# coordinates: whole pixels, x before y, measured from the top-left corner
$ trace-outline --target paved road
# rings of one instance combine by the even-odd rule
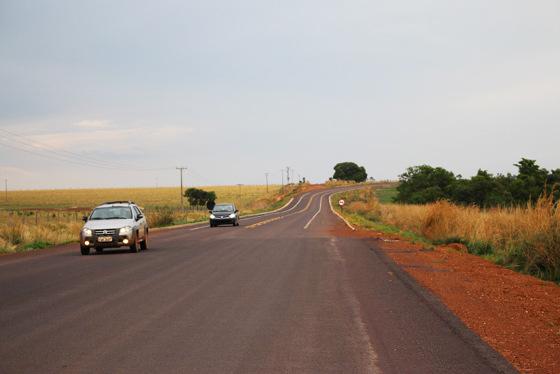
[[[29,256],[5,256],[0,259],[0,373],[158,373],[162,372],[257,373],[370,373],[486,373],[512,370],[506,362],[471,333],[433,297],[413,282],[379,251],[374,241],[332,235],[332,228],[343,229],[343,224],[329,209],[327,197],[332,191],[314,191],[296,199],[281,212],[242,220],[240,227],[209,228],[201,226],[154,233],[148,251],[138,254],[116,251],[99,255],[81,256],[75,244]]]

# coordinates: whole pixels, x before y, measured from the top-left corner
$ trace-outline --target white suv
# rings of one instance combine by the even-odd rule
[[[139,252],[140,249],[145,250],[148,248],[148,225],[143,213],[135,203],[130,201],[114,201],[107,202],[95,208],[89,216],[83,216],[85,223],[80,234],[80,247],[82,255],[88,255],[93,247],[97,252],[102,252],[104,248],[129,247],[131,252]]]

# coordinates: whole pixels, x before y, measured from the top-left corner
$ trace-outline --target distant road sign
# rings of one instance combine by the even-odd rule
[[[345,202],[343,199],[340,199],[338,203],[339,203],[339,206],[344,206]]]

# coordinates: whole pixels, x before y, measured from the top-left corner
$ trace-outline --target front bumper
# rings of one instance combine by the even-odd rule
[[[97,235],[93,234],[95,235],[87,236],[81,235],[80,244],[81,246],[95,248],[95,247],[102,248],[115,248],[125,246],[129,246],[133,243],[135,239],[133,234],[125,235],[113,234],[115,235]],[[111,237],[111,241],[99,241],[99,237]]]
[[[227,217],[229,218],[220,218],[210,219],[210,223],[213,225],[228,224],[233,224],[236,222],[236,218],[231,218]]]

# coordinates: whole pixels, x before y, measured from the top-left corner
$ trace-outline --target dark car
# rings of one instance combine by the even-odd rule
[[[210,227],[215,227],[222,224],[231,224],[234,226],[239,226],[239,211],[234,204],[230,203],[219,203],[221,204],[216,204],[210,212],[209,223],[210,221]]]

